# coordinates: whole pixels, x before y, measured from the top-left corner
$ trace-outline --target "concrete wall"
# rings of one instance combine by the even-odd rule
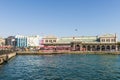
[[[10,59],[15,56],[16,56],[16,53],[11,53],[7,54],[1,54],[0,57],[0,64],[1,64],[8,61]]]

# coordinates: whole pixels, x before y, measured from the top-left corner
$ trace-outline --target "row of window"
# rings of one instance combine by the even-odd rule
[[[102,39],[101,42],[116,42],[116,39]]]
[[[48,43],[51,42],[49,43],[56,42],[56,40],[45,40],[46,43]]]

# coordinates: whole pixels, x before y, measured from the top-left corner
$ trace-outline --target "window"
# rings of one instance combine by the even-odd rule
[[[106,42],[110,42],[110,39],[107,39]]]
[[[115,42],[117,40],[115,39],[111,39],[111,42]]]
[[[102,42],[105,42],[105,39],[102,39]]]
[[[53,42],[56,42],[56,40],[53,40]]]
[[[49,42],[52,42],[52,40],[49,40]]]
[[[45,42],[48,42],[48,40],[45,40]]]

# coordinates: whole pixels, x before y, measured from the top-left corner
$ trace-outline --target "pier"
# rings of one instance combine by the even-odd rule
[[[4,64],[2,63],[6,62],[12,58],[12,57],[16,56],[16,53],[8,53],[4,54],[0,54],[0,64]]]

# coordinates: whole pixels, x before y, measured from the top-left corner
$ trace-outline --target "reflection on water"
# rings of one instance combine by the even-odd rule
[[[92,55],[74,54],[68,54],[64,55],[66,54],[62,55],[38,55],[40,56],[34,55],[22,55],[17,56],[9,61],[9,62],[3,65],[0,65],[0,80],[119,80],[120,78],[120,56],[118,55]]]

